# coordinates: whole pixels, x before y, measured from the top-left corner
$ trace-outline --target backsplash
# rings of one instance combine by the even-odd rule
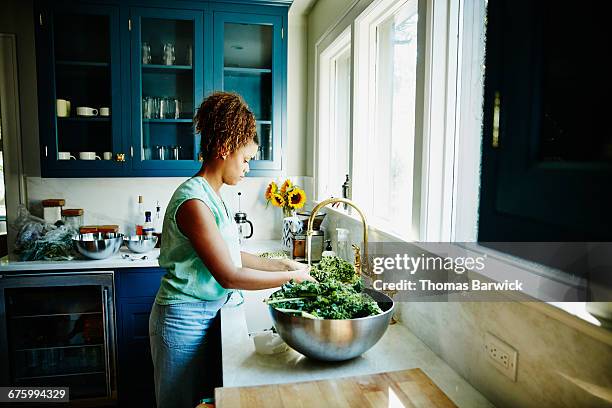
[[[132,233],[137,213],[138,196],[142,195],[144,199],[145,209],[154,212],[156,201],[160,202],[162,214],[174,191],[187,178],[87,178],[55,179],[35,177],[28,177],[27,182],[29,209],[34,215],[42,216],[41,200],[51,198],[65,198],[67,208],[82,208],[85,212],[84,219],[86,224],[117,224],[123,233]],[[221,190],[221,195],[234,212],[238,210],[238,192],[242,192],[241,201],[241,208],[254,224],[253,240],[280,239],[282,212],[275,208],[267,208],[263,195],[267,184],[273,179],[266,177],[247,177],[238,186],[224,186]],[[289,176],[296,183],[304,187],[308,197],[312,197],[312,177]]]

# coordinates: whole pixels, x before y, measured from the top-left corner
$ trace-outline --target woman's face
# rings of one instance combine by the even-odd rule
[[[254,157],[257,152],[258,146],[252,139],[247,145],[243,146],[231,154],[227,156],[224,161],[223,174],[223,183],[230,185],[235,185],[243,179],[249,170],[249,161],[254,158]]]

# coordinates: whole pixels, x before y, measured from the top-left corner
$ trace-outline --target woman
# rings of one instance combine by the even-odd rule
[[[220,372],[218,350],[214,351],[214,329],[218,329],[218,311],[228,299],[232,289],[263,289],[279,286],[292,279],[297,281],[312,280],[303,264],[288,260],[268,260],[240,251],[237,229],[230,211],[218,193],[224,184],[234,185],[240,182],[249,170],[249,162],[257,152],[258,144],[254,116],[242,99],[236,94],[219,92],[213,94],[203,101],[194,118],[196,129],[201,135],[201,149],[204,160],[202,167],[196,175],[180,185],[172,196],[165,213],[163,228],[164,237],[158,263],[168,271],[163,278],[150,315],[149,330],[154,372],[155,390],[158,407],[193,407],[204,397],[212,397],[215,374]]]

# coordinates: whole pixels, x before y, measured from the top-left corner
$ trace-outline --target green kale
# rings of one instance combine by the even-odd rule
[[[314,278],[320,282],[324,282],[333,280],[348,284],[352,284],[361,279],[355,271],[353,264],[337,256],[332,256],[330,257],[323,257],[319,263],[311,267],[310,273]]]
[[[298,314],[304,317],[324,319],[350,319],[370,316],[382,313],[377,303],[367,294],[361,293],[362,285],[346,284],[333,279],[325,282],[304,282],[298,283],[291,281],[282,286],[281,290],[277,291],[267,300],[267,304],[282,312]]]

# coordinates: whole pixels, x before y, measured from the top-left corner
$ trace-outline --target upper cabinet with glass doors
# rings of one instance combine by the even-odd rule
[[[168,175],[168,171],[188,170],[192,172],[200,167],[199,156],[200,137],[195,132],[192,119],[196,109],[203,97],[204,89],[204,66],[207,59],[212,57],[203,53],[203,16],[201,12],[188,10],[132,9],[130,14],[132,19],[131,53],[132,83],[132,123],[133,169],[159,172]]]
[[[119,6],[79,6],[67,7],[56,6],[51,13],[39,13],[37,24],[38,71],[39,79],[39,123],[42,166],[49,174],[66,177],[74,177],[82,173],[90,175],[120,175],[124,170],[125,158],[121,133],[121,125],[124,113],[121,104],[119,32]]]
[[[281,152],[283,128],[284,84],[284,36],[281,16],[242,14],[230,12],[215,12],[214,17],[215,88],[238,93],[243,97],[255,115],[259,142],[259,148],[255,159],[250,166],[255,174],[265,175],[267,171],[281,170]]]
[[[78,1],[54,3],[39,0],[35,4],[41,167],[43,177],[184,176],[190,176],[200,168],[200,136],[194,132],[193,117],[201,101],[214,90],[234,91],[243,96],[256,117],[260,148],[251,164],[251,176],[273,175],[282,169],[281,150],[286,118],[286,44],[283,27],[290,2],[279,0],[279,6],[263,6],[257,1],[228,4],[221,2],[181,2],[181,8],[149,7],[141,0],[109,1],[104,5],[93,5]]]

